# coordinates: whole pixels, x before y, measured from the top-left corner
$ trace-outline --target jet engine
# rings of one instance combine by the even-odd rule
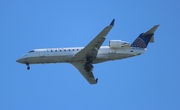
[[[130,43],[128,42],[123,41],[119,40],[110,40],[109,43],[109,47],[112,48],[116,49],[124,47],[129,47],[130,45]]]

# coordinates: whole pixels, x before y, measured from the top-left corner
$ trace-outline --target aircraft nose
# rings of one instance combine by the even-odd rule
[[[22,60],[18,59],[15,61],[20,63],[20,61]]]
[[[17,59],[16,62],[19,62],[21,60]]]
[[[21,58],[20,58],[16,60],[16,62],[21,63],[23,63],[24,60]]]

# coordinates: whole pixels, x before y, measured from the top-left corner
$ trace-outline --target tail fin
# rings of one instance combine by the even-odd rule
[[[131,47],[135,47],[146,48],[147,47],[149,42],[152,43],[154,42],[154,33],[158,27],[160,25],[156,25],[153,27],[145,33],[141,33],[138,37],[139,38],[135,38],[137,39],[131,44]]]

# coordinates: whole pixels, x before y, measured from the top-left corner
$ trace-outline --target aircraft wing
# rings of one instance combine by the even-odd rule
[[[105,37],[114,25],[114,23],[115,19],[113,19],[109,26],[106,26],[92,41],[80,51],[76,54],[75,54],[73,58],[74,62],[75,63],[70,63],[75,67],[79,70],[79,71],[90,84],[96,84],[98,79],[95,79],[92,70],[93,72],[93,67],[92,63],[93,62],[89,63],[90,68],[91,66],[91,70],[89,70],[85,69],[87,63],[86,58],[89,56],[91,56],[91,58],[95,59],[97,56],[98,51],[101,45],[102,45],[106,38]]]
[[[98,51],[101,45],[102,45],[106,38],[105,37],[114,25],[114,23],[115,19],[113,19],[109,26],[105,27],[91,42],[83,49],[74,56],[75,61],[76,60],[80,60],[78,61],[82,60],[88,56],[93,56],[91,57],[96,58]]]
[[[88,72],[84,69],[84,63],[78,62],[76,63],[70,63],[75,67],[77,68],[75,69],[79,69],[78,70],[90,84],[96,84],[98,80],[99,79],[95,79],[93,74],[92,71]]]

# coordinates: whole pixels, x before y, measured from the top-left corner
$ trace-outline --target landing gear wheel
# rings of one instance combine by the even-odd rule
[[[28,65],[27,70],[30,70],[30,67]]]
[[[86,62],[84,68],[87,72],[91,72],[93,68],[92,64],[93,60],[93,57],[91,56],[87,56],[86,58]]]
[[[30,69],[29,63],[25,64],[27,65],[27,70],[31,70]]]
[[[90,72],[91,68],[87,67],[86,70],[88,72]]]
[[[93,62],[93,58],[89,56],[87,58],[86,56],[86,60],[88,63],[92,63]]]
[[[84,70],[85,68],[86,72],[88,72],[92,71],[93,67],[93,65],[87,62],[85,64]]]

